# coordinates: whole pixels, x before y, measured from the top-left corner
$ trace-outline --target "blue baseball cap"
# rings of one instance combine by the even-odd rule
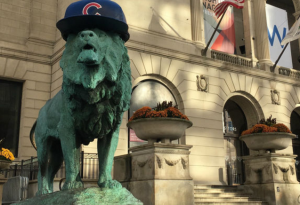
[[[60,31],[64,40],[67,40],[68,35],[71,33],[77,33],[85,29],[99,28],[99,29],[107,31],[112,31],[118,33],[122,39],[126,42],[130,36],[128,32],[128,27],[124,13],[121,7],[116,3],[112,1],[108,0],[80,0],[69,5],[65,13],[65,17],[57,22],[56,26]]]

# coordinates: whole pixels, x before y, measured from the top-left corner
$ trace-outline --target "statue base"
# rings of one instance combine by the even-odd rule
[[[124,188],[118,189],[102,189],[98,187],[90,187],[92,188],[87,188],[67,190],[55,192],[46,195],[38,196],[14,204],[17,205],[51,205],[55,204],[72,205],[91,205],[95,204],[100,205],[107,205],[111,204],[118,205],[143,205],[143,203],[134,197],[128,190]]]

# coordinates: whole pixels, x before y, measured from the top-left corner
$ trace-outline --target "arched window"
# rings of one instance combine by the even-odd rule
[[[133,88],[131,101],[130,106],[129,114],[129,118],[132,116],[135,111],[145,106],[148,106],[152,108],[156,107],[156,106],[158,102],[167,101],[172,101],[175,106],[177,103],[175,99],[175,98],[169,89],[163,84],[157,81],[153,80],[146,80],[139,83]],[[147,143],[137,138],[133,130],[129,129],[129,147],[132,147]]]

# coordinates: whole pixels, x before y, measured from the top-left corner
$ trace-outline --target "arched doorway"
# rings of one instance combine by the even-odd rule
[[[133,88],[132,95],[129,112],[129,118],[133,115],[135,111],[141,108],[141,107],[148,106],[152,108],[156,107],[158,102],[167,101],[172,101],[173,105],[177,105],[177,101],[174,96],[170,89],[164,84],[162,82],[152,79],[148,79],[141,81]],[[129,128],[129,147],[132,147],[147,143],[147,142],[141,140],[137,138],[133,130]],[[172,142],[174,143],[178,143],[178,141],[176,142]]]
[[[295,164],[296,170],[297,180],[300,181],[300,141],[299,137],[300,135],[300,108],[296,108],[291,114],[290,120],[290,124],[291,132],[296,135],[297,135],[297,138],[295,139],[293,139],[293,153],[298,156],[296,158],[296,162]]]
[[[231,97],[230,96],[224,105],[223,114],[223,129],[224,139],[225,161],[228,185],[237,185],[242,184],[245,180],[244,170],[244,166],[242,160],[243,156],[249,155],[249,150],[246,146],[244,142],[240,141],[239,138],[242,132],[247,129],[251,127],[259,121],[259,119],[263,118],[263,114],[261,109],[258,103],[254,98],[247,94],[243,93],[234,93]]]

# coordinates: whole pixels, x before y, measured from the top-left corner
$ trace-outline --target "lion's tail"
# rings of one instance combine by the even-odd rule
[[[35,141],[34,133],[37,121],[36,120],[32,127],[30,131],[30,140],[34,148],[37,150],[36,142]]]

